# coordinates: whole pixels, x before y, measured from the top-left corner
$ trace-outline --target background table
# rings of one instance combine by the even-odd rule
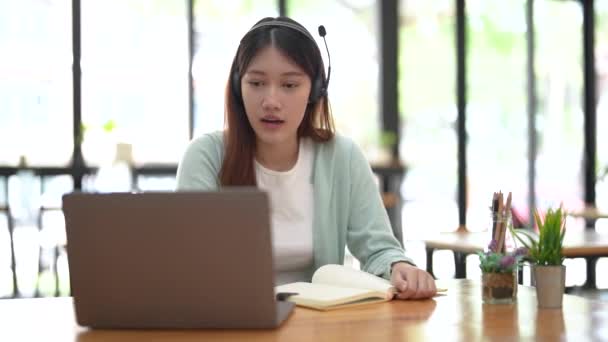
[[[469,232],[455,231],[457,232],[441,233],[424,239],[426,253],[427,271],[433,274],[433,254],[435,250],[450,250],[454,252],[455,272],[455,278],[462,279],[466,278],[466,256],[482,251],[487,247],[489,240],[489,232]],[[584,258],[586,261],[586,272],[587,278],[583,287],[586,288],[596,288],[596,274],[595,269],[597,261],[600,257],[608,257],[608,234],[602,234],[592,230],[585,229],[578,231],[567,231],[564,240],[564,244],[563,253],[566,258]]]

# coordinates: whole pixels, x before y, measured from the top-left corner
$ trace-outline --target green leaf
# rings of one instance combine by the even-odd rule
[[[116,124],[114,120],[108,120],[103,126],[103,130],[107,133],[111,133],[116,127]]]
[[[512,230],[512,235],[528,249],[529,257],[531,261],[540,265],[561,265],[564,259],[562,250],[565,233],[565,214],[562,207],[555,209],[549,208],[543,217],[538,210],[534,210],[534,217],[539,233],[536,235],[528,231],[522,230]]]

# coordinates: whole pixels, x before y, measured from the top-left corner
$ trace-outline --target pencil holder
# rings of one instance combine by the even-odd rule
[[[488,229],[488,241],[496,240],[497,244],[501,234],[504,240],[503,242],[504,248],[503,252],[508,252],[518,248],[513,237],[510,233],[510,231],[513,227],[512,218],[511,213],[507,213],[489,212]]]

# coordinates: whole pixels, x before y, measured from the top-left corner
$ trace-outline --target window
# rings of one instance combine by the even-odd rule
[[[228,80],[230,67],[241,38],[256,22],[264,17],[278,17],[277,0],[241,0],[239,1],[195,1],[195,50],[193,62],[193,70],[195,106],[194,138],[204,133],[222,130],[224,123],[224,101],[226,86]]]
[[[288,15],[306,27],[316,39],[322,54],[327,73],[328,61],[324,41],[318,34],[318,26],[323,24],[327,32],[326,38],[331,57],[332,70],[328,93],[332,112],[338,132],[355,140],[363,149],[370,159],[375,159],[373,152],[379,141],[379,90],[378,86],[379,76],[379,41],[377,10],[379,6],[378,1],[292,0],[287,3]]]
[[[490,213],[488,209],[494,192],[501,191],[505,194],[505,201],[508,191],[513,193],[513,209],[521,213],[524,217],[528,217],[528,128],[527,97],[526,0],[487,0],[467,2],[466,10],[468,35],[467,86],[467,106],[466,127],[468,136],[467,149],[467,227],[471,230],[481,230],[487,228]]]
[[[538,145],[536,161],[536,203],[539,208],[545,208],[549,206],[558,206],[562,202],[569,210],[580,210],[583,206],[583,122],[584,117],[582,106],[583,79],[582,56],[582,7],[578,1],[561,1],[543,0],[535,2],[535,27],[537,39],[536,65],[538,94],[538,104],[537,123]]]
[[[457,178],[457,138],[455,126],[457,116],[455,82],[456,73],[455,26],[454,1],[416,2],[402,2],[400,10],[399,45],[399,104],[402,125],[401,134],[400,158],[409,167],[402,186],[405,201],[403,215],[405,239],[420,239],[427,229],[457,229],[458,213],[456,200]],[[429,225],[428,217],[433,217],[433,222]]]
[[[12,295],[13,291],[13,281],[11,263],[11,250],[8,226],[8,217],[4,212],[0,212],[0,297],[4,297]]]
[[[0,164],[18,166],[21,155],[25,157],[27,165],[62,166],[68,163],[71,157],[73,148],[72,119],[72,84],[71,61],[72,55],[71,36],[71,3],[67,1],[53,1],[31,0],[24,1],[0,0],[0,55],[2,59],[0,66],[0,147]]]
[[[186,8],[186,1],[140,0],[82,0],[82,118],[85,129],[83,145],[83,154],[87,162],[97,166],[113,158],[117,142],[132,144],[132,160],[137,164],[150,163],[177,163],[188,140],[188,34]]]
[[[136,188],[142,191],[173,191],[176,187],[176,180],[174,176],[145,176],[139,175],[137,181]]]
[[[596,190],[596,202],[599,209],[604,212],[608,212],[608,0],[595,0],[596,12],[596,21],[595,42],[596,46],[597,98],[597,154],[598,176]],[[604,224],[608,229],[608,220],[601,220],[598,224]]]
[[[7,203],[6,204],[7,192],[6,186],[7,187],[6,177],[2,176],[1,178],[0,176],[0,208],[4,207]]]

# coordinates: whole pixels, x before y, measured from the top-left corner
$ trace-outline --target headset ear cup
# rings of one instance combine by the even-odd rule
[[[321,97],[325,95],[325,91],[324,84],[323,80],[319,77],[317,77],[313,82],[311,86],[310,96],[309,97],[309,103],[316,103]]]

